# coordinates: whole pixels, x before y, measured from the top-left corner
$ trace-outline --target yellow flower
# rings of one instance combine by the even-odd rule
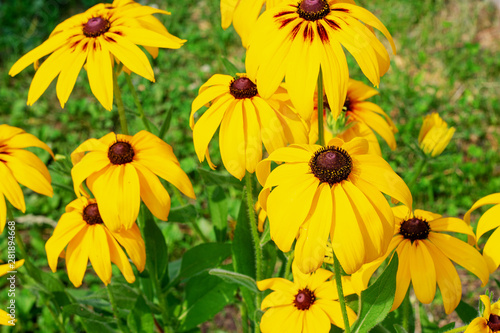
[[[332,324],[344,329],[344,324],[341,312],[335,281],[327,281],[334,273],[321,268],[310,274],[302,274],[293,262],[292,267],[294,282],[281,278],[272,278],[256,282],[260,290],[272,289],[274,291],[262,301],[261,309],[266,310],[261,320],[260,327],[263,333],[285,332],[290,333],[313,332],[318,333],[329,332]],[[356,320],[356,313],[347,306],[347,312],[350,325]],[[350,293],[352,288],[344,286],[346,295]]]
[[[169,34],[159,21],[151,15],[155,13],[170,14],[169,12],[146,6],[142,6],[132,1],[118,0],[111,4],[98,4],[81,14],[76,15],[64,21],[56,27],[48,40],[19,59],[10,70],[9,75],[14,76],[32,63],[37,63],[38,59],[52,53],[43,63],[36,72],[30,87],[27,104],[32,105],[42,94],[58,74],[59,76],[56,88],[58,98],[63,108],[68,99],[81,69],[85,64],[91,89],[93,93],[106,110],[111,110],[113,101],[112,67],[115,61],[120,62],[130,70],[154,82],[154,73],[147,57],[137,45],[144,46],[153,56],[157,55],[157,47],[179,49],[185,41]]]
[[[52,271],[56,273],[58,258],[66,248],[65,258],[69,280],[77,287],[81,286],[89,259],[96,273],[106,286],[110,283],[112,274],[111,261],[117,265],[127,281],[131,284],[136,280],[128,259],[121,247],[126,250],[131,260],[140,272],[144,270],[146,258],[145,245],[139,229],[135,223],[127,230],[122,230],[118,233],[108,229],[101,218],[100,211],[95,199],[89,199],[85,197],[79,197],[66,206],[66,211],[61,217],[52,235],[45,245],[49,265]]]
[[[193,102],[191,110],[190,125],[193,130],[193,139],[196,152],[201,163],[207,155],[207,160],[211,164],[208,152],[208,145],[220,124],[219,143],[222,161],[227,171],[238,179],[242,179],[246,171],[253,173],[257,164],[262,158],[262,143],[269,153],[280,147],[284,147],[289,142],[307,142],[307,133],[305,125],[296,113],[292,111],[286,103],[286,91],[282,86],[271,100],[261,98],[254,83],[244,74],[240,74],[235,78],[228,75],[215,74],[200,89],[199,94]],[[196,123],[194,123],[194,115],[201,107],[209,103],[209,107]]]
[[[289,251],[295,238],[298,237],[295,247],[295,257],[299,268],[305,273],[313,271],[322,265],[329,235],[335,253],[345,271],[349,274],[357,270],[363,264],[374,260],[385,253],[393,233],[394,217],[391,209],[382,192],[411,207],[412,200],[410,191],[403,181],[382,157],[372,154],[367,154],[368,146],[366,139],[358,138],[348,142],[335,138],[325,148],[318,145],[294,145],[276,150],[258,165],[256,173],[263,189],[258,197],[261,205],[268,215],[272,239],[283,252]],[[271,162],[286,162],[278,166],[269,175]]]
[[[362,280],[367,284],[371,275],[395,248],[399,259],[399,263],[396,281],[396,296],[391,310],[397,309],[405,297],[411,281],[417,298],[420,302],[428,304],[434,299],[437,284],[440,289],[446,314],[450,314],[460,302],[462,293],[462,286],[458,273],[451,261],[455,262],[481,279],[483,286],[488,282],[489,274],[485,261],[474,247],[446,233],[455,232],[474,236],[472,231],[462,219],[450,217],[446,217],[426,211],[416,209],[413,214],[404,206],[393,207],[396,221],[393,238],[385,255],[374,262],[364,265],[353,280]]]
[[[19,183],[38,193],[52,197],[53,191],[51,184],[51,177],[47,168],[41,160],[34,154],[24,149],[28,147],[38,147],[45,150],[54,156],[51,150],[47,145],[31,134],[27,133],[22,129],[3,124],[0,127],[0,176],[2,180],[0,182],[0,234],[3,230],[6,222],[6,207],[5,198],[16,208],[20,210],[24,213],[26,208],[23,193]]]
[[[490,303],[490,298],[485,295],[481,295],[480,298],[485,308],[481,317],[475,318],[467,327],[464,333],[491,333],[500,331],[500,301],[498,301],[492,305]]]
[[[24,264],[24,259],[20,260],[18,260],[14,263],[10,263],[2,265],[0,265],[0,276],[3,276],[11,271],[15,271],[16,270]],[[15,326],[14,323],[18,320],[16,319],[11,317],[9,313],[5,312],[4,310],[0,310],[0,325],[9,326]]]
[[[439,114],[435,112],[426,116],[420,131],[418,140],[420,148],[422,149],[424,153],[433,157],[441,154],[447,146],[453,136],[455,131],[455,127],[448,128],[447,123],[440,118]]]
[[[313,108],[313,98],[320,67],[322,71],[324,87],[335,119],[340,112],[346,96],[349,76],[347,64],[342,45],[354,56],[364,73],[373,84],[378,86],[381,76],[387,72],[390,64],[389,56],[385,48],[370,29],[359,21],[370,25],[381,31],[388,39],[395,53],[395,47],[392,38],[383,24],[369,11],[350,3],[340,3],[334,0],[304,0],[290,2],[277,6],[265,11],[258,20],[250,41],[246,59],[247,70],[249,77],[256,80],[262,98],[269,98],[279,86],[284,77],[293,103],[297,110],[305,119],[309,119]]]
[[[477,201],[465,215],[464,219],[466,223],[470,224],[470,216],[473,211],[482,206],[490,204],[494,205],[483,214],[479,220],[476,231],[476,238],[478,239],[490,230],[496,229],[490,236],[483,249],[483,256],[488,266],[489,272],[492,273],[500,266],[500,227],[500,220],[498,217],[500,214],[500,193],[494,193],[496,194],[491,194]]]
[[[133,136],[110,133],[99,139],[90,139],[81,144],[71,155],[74,166],[71,172],[74,184],[74,189],[77,194],[85,193],[82,182],[86,179],[88,188],[92,191],[99,204],[101,217],[110,231],[118,232],[123,226],[126,230],[132,227],[138,215],[141,198],[152,213],[161,220],[167,220],[171,202],[170,197],[157,176],[161,177],[175,186],[183,193],[191,198],[196,198],[190,180],[181,168],[177,159],[173,153],[172,147],[154,135],[146,131],[142,131]]]

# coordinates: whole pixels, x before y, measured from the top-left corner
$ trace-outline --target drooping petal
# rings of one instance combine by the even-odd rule
[[[246,159],[246,168],[249,173],[254,173],[257,164],[262,158],[262,146],[260,126],[258,122],[257,114],[256,109],[250,99],[243,99],[243,110],[244,116],[243,120],[244,126],[243,130],[245,135],[245,139],[246,145],[245,149]]]
[[[342,313],[339,302],[331,300],[324,299],[320,299],[315,302],[313,306],[317,306],[321,308],[325,314],[326,313],[329,318],[331,323],[336,326],[342,329],[345,329]],[[346,307],[349,323],[351,325],[353,324],[357,317],[355,312],[349,307]]]
[[[316,191],[309,214],[304,223],[299,230],[299,236],[295,248],[295,261],[299,269],[304,273],[310,273],[317,270],[322,264],[324,259],[326,248],[326,244],[331,227],[332,209],[332,197],[329,184],[325,183],[319,185]]]
[[[116,264],[122,273],[128,283],[132,283],[135,281],[135,277],[132,268],[128,259],[120,246],[108,230],[105,230],[109,254],[109,258],[112,262]]]
[[[407,240],[403,240],[397,249],[398,257],[398,269],[396,277],[396,287],[395,298],[391,310],[392,311],[398,308],[401,304],[408,290],[411,279],[410,264],[410,258],[411,242]]]
[[[0,162],[0,175],[2,175],[2,181],[0,181],[0,191],[11,204],[16,208],[24,212],[26,208],[23,193],[19,185],[14,176],[10,170],[5,164]]]
[[[139,179],[140,187],[140,192],[141,198],[153,215],[162,220],[167,221],[171,205],[171,200],[168,193],[161,183],[157,176],[141,164],[137,163],[133,163],[134,167],[136,168]]]
[[[52,197],[53,193],[52,187],[50,184],[50,174],[48,179],[38,169],[31,166],[23,160],[20,159],[9,154],[2,154],[2,158],[6,163],[7,167],[11,170],[12,174],[17,181],[21,184],[31,189],[36,192],[47,196]],[[45,165],[43,165],[43,169],[47,170],[46,169]]]
[[[84,275],[87,268],[88,259],[89,255],[89,250],[93,247],[92,240],[89,236],[88,227],[84,227],[78,234],[77,233],[69,243],[67,248],[66,255],[66,264],[68,276],[70,280],[77,288],[81,286]]]
[[[71,170],[71,173],[73,181],[74,189],[75,193],[78,195],[85,193],[84,187],[82,185],[85,179],[86,179],[94,173],[101,171],[105,171],[110,164],[109,158],[107,156],[104,152],[94,151],[84,156]]]
[[[268,103],[261,98],[256,95],[252,100],[252,101],[257,111],[261,130],[261,138],[264,145],[268,153],[270,154],[279,148],[286,146],[286,139],[282,124],[280,120],[279,115]]]
[[[299,228],[306,218],[310,210],[311,204],[316,192],[318,185],[318,180],[310,175],[301,175],[296,178],[296,183],[292,185],[283,184],[275,188],[268,197],[267,204],[267,210],[269,218],[271,230],[271,237],[283,252],[289,252],[293,241],[297,235]]]
[[[48,263],[52,271],[55,272],[57,268],[57,262],[59,256],[66,246],[79,232],[88,225],[82,220],[82,215],[77,212],[70,212],[62,215],[56,227],[52,236],[47,241],[45,245],[45,251],[46,249]]]
[[[500,204],[494,206],[489,209],[483,214],[479,220],[477,227],[476,234],[477,239],[478,239],[487,232],[491,230],[500,226],[500,219],[498,218],[500,215]]]
[[[431,231],[452,232],[462,233],[473,237],[475,236],[471,228],[462,220],[458,218],[448,217],[443,217],[430,221],[430,225]]]
[[[446,234],[436,233],[429,233],[428,239],[449,258],[474,274],[481,279],[483,287],[488,282],[489,276],[488,268],[483,258],[475,248],[468,244],[456,238]]]
[[[234,105],[234,109],[227,111],[225,116],[222,121],[219,133],[219,146],[222,160],[225,167],[228,172],[240,180],[245,176],[246,168],[246,158],[245,149],[247,142],[246,142],[243,130],[244,127],[243,118],[242,102],[238,101]]]
[[[426,241],[426,246],[435,263],[436,277],[438,285],[440,289],[446,314],[451,314],[458,305],[461,299],[462,287],[459,276],[454,266],[448,258],[431,242]]]
[[[113,84],[112,80],[113,76],[112,70],[112,66],[109,49],[108,50],[109,43],[100,42],[100,37],[94,40],[89,42],[89,51],[86,66],[90,85],[92,92],[106,110],[111,111],[113,106]]]
[[[490,204],[496,204],[500,203],[500,193],[495,193],[486,196],[475,202],[469,211],[468,210],[464,216],[464,221],[469,224],[470,224],[470,216],[473,211],[482,206]]]
[[[267,310],[264,314],[261,319],[260,327],[262,332],[277,332],[298,333],[302,332],[303,315],[303,311],[299,311],[292,305],[285,305],[287,306],[273,307]]]
[[[64,108],[65,104],[69,98],[77,79],[79,73],[84,64],[88,54],[89,49],[87,43],[80,42],[76,47],[76,48],[72,53],[68,53],[65,58],[63,63],[60,65],[61,69],[61,72],[58,79],[56,87],[56,92],[62,108]]]
[[[488,267],[490,274],[496,271],[500,264],[500,228],[492,233],[489,238],[484,247],[483,252],[483,257]]]
[[[304,316],[304,320],[303,331],[306,332],[329,332],[331,325],[330,320],[328,316],[322,308],[314,304],[305,312]]]
[[[145,269],[146,259],[145,244],[140,231],[136,223],[130,229],[126,230],[122,230],[118,233],[112,233],[112,235],[120,244],[124,248],[134,264],[137,268],[140,273]],[[112,261],[116,263],[113,259],[112,257]]]
[[[89,237],[92,241],[92,246],[88,250],[89,255],[89,259],[92,265],[94,270],[99,277],[105,285],[109,284],[111,280],[111,267],[110,248],[108,244],[108,238],[103,226],[99,225],[92,225],[94,226],[89,226],[88,231]]]
[[[409,252],[410,256],[409,260],[410,262],[410,269],[412,282],[415,293],[420,302],[427,304],[431,302],[434,298],[436,290],[436,271],[434,261],[427,248],[425,241],[419,240],[415,240],[413,243]]]

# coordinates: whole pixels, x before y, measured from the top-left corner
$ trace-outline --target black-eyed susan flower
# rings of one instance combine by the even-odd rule
[[[269,153],[289,143],[298,142],[303,143],[307,142],[307,131],[305,125],[298,115],[286,105],[286,91],[282,86],[277,92],[274,97],[269,100],[265,100],[259,95],[256,84],[244,75],[240,74],[234,78],[228,75],[216,74],[200,87],[199,94],[192,104],[190,120],[190,125],[193,130],[193,139],[196,153],[201,163],[207,155],[207,159],[211,165],[208,153],[208,146],[219,125],[219,144],[222,161],[227,171],[238,179],[242,179],[247,171],[253,173],[257,164],[262,158],[262,143]],[[195,124],[194,115],[203,106],[208,104],[210,106]]]
[[[438,113],[435,112],[426,116],[420,131],[418,139],[419,145],[425,154],[434,157],[442,153],[449,143],[455,132],[455,128],[453,127],[448,128],[447,123],[440,117]]]
[[[185,41],[178,38],[168,33],[162,24],[151,15],[157,13],[170,15],[169,12],[138,4],[133,1],[116,0],[113,4],[99,4],[89,9],[85,12],[74,16],[64,21],[55,28],[48,40],[19,59],[9,71],[9,75],[14,76],[31,64],[36,62],[41,58],[52,53],[41,65],[36,72],[30,87],[27,104],[32,105],[39,98],[56,76],[59,76],[56,88],[57,94],[62,107],[67,102],[81,68],[85,65],[89,80],[91,90],[105,109],[112,110],[113,94],[112,72],[115,61],[120,62],[130,70],[150,81],[154,81],[154,73],[147,57],[138,45],[145,47],[152,55],[157,56],[157,47],[176,49],[180,48]]]
[[[343,329],[344,325],[335,281],[328,280],[333,276],[332,272],[321,268],[309,274],[301,273],[294,263],[292,268],[294,282],[281,278],[272,278],[256,282],[260,290],[272,289],[274,291],[261,302],[261,309],[265,311],[260,324],[260,328],[263,333],[283,332],[292,333],[311,332],[326,333],[330,331],[332,324]],[[347,306],[347,313],[350,325],[356,320],[356,313]],[[346,295],[352,292],[347,283],[342,282]]]
[[[491,305],[490,298],[484,294],[479,297],[484,305],[484,310],[481,317],[475,318],[467,327],[464,333],[489,333],[500,332],[500,300]]]
[[[58,259],[64,250],[68,277],[75,287],[81,286],[87,267],[89,259],[96,273],[106,286],[110,283],[112,274],[111,262],[116,264],[128,282],[133,283],[135,278],[132,268],[126,255],[122,248],[123,247],[140,273],[144,270],[146,258],[145,245],[139,229],[135,223],[127,230],[122,230],[118,233],[112,231],[106,227],[100,214],[101,206],[97,205],[96,200],[85,197],[79,197],[66,206],[66,211],[60,218],[52,236],[48,240],[45,246],[49,265],[52,271],[56,272]]]
[[[6,264],[0,265],[0,277],[5,275],[10,272],[16,270],[24,264],[24,259],[13,262],[10,262]],[[9,326],[15,326],[15,322],[18,320],[15,317],[15,313],[12,315],[5,311],[0,309],[0,325]],[[11,283],[10,281],[9,284]],[[14,310],[15,312],[15,307]]]
[[[354,139],[348,142],[335,138],[324,147],[317,145],[294,145],[276,150],[258,165],[256,173],[263,188],[259,196],[261,205],[268,215],[272,239],[282,251],[289,252],[296,237],[295,254],[298,267],[304,272],[310,272],[322,265],[329,235],[333,249],[343,268],[349,274],[357,270],[364,263],[372,261],[384,254],[393,234],[394,219],[392,211],[382,192],[411,207],[412,202],[411,193],[404,182],[383,158],[374,154],[367,154],[368,146],[367,141],[361,138]],[[278,166],[269,175],[271,162],[286,162]]]
[[[313,110],[313,98],[320,67],[323,73],[324,88],[335,119],[341,111],[346,96],[349,76],[346,59],[342,47],[346,48],[354,57],[367,77],[377,87],[381,76],[385,74],[390,64],[389,56],[385,48],[372,31],[366,26],[361,21],[381,31],[389,41],[395,53],[395,47],[392,38],[383,24],[370,12],[354,4],[333,0],[303,0],[299,1],[289,1],[265,11],[259,18],[251,37],[246,59],[247,70],[249,77],[256,80],[262,98],[269,98],[279,86],[284,77],[292,101],[297,110],[307,119],[311,118],[307,113]]]
[[[171,202],[170,197],[157,176],[161,177],[169,182],[190,198],[196,198],[190,180],[181,168],[179,163],[173,152],[172,147],[148,131],[142,131],[133,136],[110,133],[99,139],[90,139],[81,144],[71,155],[74,166],[71,172],[74,184],[74,189],[77,194],[85,193],[82,183],[87,179],[86,183],[99,203],[99,211],[106,226],[113,231],[119,231],[123,226],[126,230],[132,227],[138,216],[141,198],[152,213],[161,220],[167,220]]]
[[[483,214],[479,220],[476,231],[476,239],[478,240],[490,230],[494,230],[489,237],[483,249],[483,256],[487,264],[490,273],[493,273],[500,265],[500,228],[498,228],[500,225],[500,193],[494,193],[478,200],[465,215],[464,219],[466,223],[470,224],[470,215],[476,209],[485,205],[495,205],[490,208]]]
[[[0,125],[0,176],[2,180],[0,182],[0,232],[3,231],[6,221],[6,214],[7,210],[5,198],[16,208],[25,213],[26,208],[23,193],[19,183],[38,193],[52,197],[53,191],[51,184],[51,177],[47,168],[41,160],[33,153],[24,149],[28,147],[38,147],[45,150],[54,156],[51,150],[48,146],[33,135],[25,132],[24,130],[4,124]]]
[[[455,309],[461,300],[462,286],[458,273],[452,262],[453,261],[474,274],[481,279],[483,286],[488,282],[489,274],[485,261],[477,250],[473,246],[447,233],[454,232],[474,236],[470,227],[462,219],[451,217],[446,217],[426,211],[417,209],[413,213],[404,206],[393,207],[396,222],[393,237],[386,255],[364,266],[353,275],[360,274],[362,280],[367,283],[371,275],[381,263],[395,248],[398,254],[399,263],[396,280],[396,292],[392,310],[399,307],[405,296],[411,282],[417,298],[420,302],[427,304],[434,300],[437,285],[441,292],[445,311],[448,315]]]

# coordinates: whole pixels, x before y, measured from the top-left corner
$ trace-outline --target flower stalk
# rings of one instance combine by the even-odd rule
[[[324,112],[323,89],[323,82],[322,73],[321,69],[320,69],[318,77],[317,86],[317,101],[318,123],[318,131],[319,145],[323,146],[325,145],[324,138]]]
[[[345,333],[350,333],[350,328],[346,305],[343,290],[341,278],[341,268],[340,263],[336,256],[335,252],[333,252],[334,266],[334,270],[335,280],[337,288],[338,296],[345,328]]]
[[[135,87],[132,82],[131,77],[130,75],[125,75],[126,81],[131,94],[134,100],[137,109],[139,113],[139,117],[140,117],[147,131],[151,132],[151,128],[148,120],[146,119],[143,107],[137,94]]]
[[[118,75],[116,71],[113,71],[113,89],[116,103],[119,115],[120,122],[122,134],[127,135],[129,134],[124,105],[117,79]]]

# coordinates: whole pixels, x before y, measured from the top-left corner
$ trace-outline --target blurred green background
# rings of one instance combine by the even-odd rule
[[[423,156],[418,148],[417,137],[424,115],[437,111],[443,119],[456,128],[455,136],[443,154],[428,165],[412,190],[415,207],[450,216],[462,216],[476,200],[488,194],[500,192],[500,156],[499,151],[500,129],[500,11],[492,1],[396,0],[381,2],[362,0],[357,3],[373,12],[387,27],[394,37],[399,53],[392,56],[392,67],[381,80],[380,95],[370,99],[382,107],[393,119],[399,130],[396,137],[398,148],[392,153],[382,141],[383,155],[406,181],[412,178],[414,166]],[[83,141],[92,137],[98,138],[112,131],[120,132],[117,110],[105,111],[91,93],[85,71],[81,73],[66,107],[62,110],[55,94],[55,81],[32,107],[26,105],[28,91],[34,72],[32,65],[13,78],[8,75],[9,69],[18,58],[43,42],[59,22],[92,6],[99,1],[49,0],[30,1],[2,1],[0,5],[0,122],[25,129],[50,145],[55,153],[68,156]],[[145,5],[157,6],[172,12],[171,16],[158,15],[172,34],[188,40],[180,50],[160,50],[159,58],[152,60],[156,81],[152,83],[136,75],[131,76],[141,98],[148,119],[159,129],[170,111],[172,116],[171,125],[163,140],[169,143],[192,181],[198,198],[197,206],[202,217],[208,210],[198,169],[200,165],[195,155],[188,121],[191,104],[201,84],[215,73],[227,73],[221,58],[226,57],[243,71],[245,53],[233,28],[224,31],[220,26],[219,1],[139,1]],[[36,265],[47,268],[44,244],[67,204],[74,199],[68,161],[54,162],[46,153],[35,150],[47,163],[53,178],[55,194],[53,198],[45,198],[25,190],[28,218],[20,219],[27,224],[23,234]],[[178,258],[187,248],[200,241],[184,224],[169,224],[162,227],[168,242],[171,260]],[[32,310],[37,298],[26,293],[20,313],[34,320],[32,328],[45,324],[51,327],[50,318],[44,309]],[[135,119],[134,103],[121,76],[124,98],[131,134],[143,129],[141,121]],[[368,83],[353,60],[349,57],[351,77]],[[201,228],[211,240],[215,238],[207,219],[200,218]],[[219,165],[218,172],[225,172],[216,151],[217,144],[215,139],[212,145],[214,162]],[[229,209],[230,215],[235,215],[239,195],[234,194],[234,207]],[[0,253],[6,253],[6,243],[3,238],[0,242]],[[58,274],[66,282],[65,269],[59,269]],[[477,287],[472,284],[466,288],[471,292]],[[173,206],[180,203],[174,198]]]

